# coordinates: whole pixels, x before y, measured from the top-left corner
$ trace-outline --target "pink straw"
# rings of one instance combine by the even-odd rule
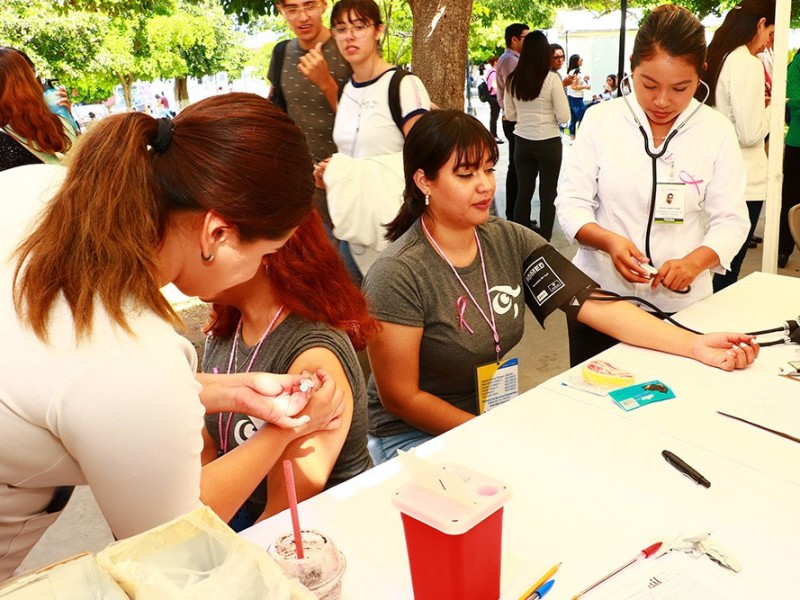
[[[297,501],[295,485],[292,464],[290,460],[284,460],[283,464],[284,470],[285,480],[293,528],[296,551],[296,555],[298,559],[303,559],[304,555],[301,532],[297,507]]]

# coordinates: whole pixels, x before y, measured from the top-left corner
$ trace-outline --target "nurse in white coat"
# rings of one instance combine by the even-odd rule
[[[631,58],[633,91],[628,97],[605,102],[588,111],[568,159],[556,202],[559,222],[569,240],[576,240],[581,245],[573,262],[599,284],[603,289],[649,301],[667,313],[675,312],[713,293],[710,271],[723,273],[747,236],[749,225],[744,197],[746,179],[736,136],[731,124],[720,113],[693,100],[704,66],[706,47],[703,27],[688,10],[668,4],[653,11],[638,31]],[[577,364],[617,342],[572,320],[569,324],[571,364]]]

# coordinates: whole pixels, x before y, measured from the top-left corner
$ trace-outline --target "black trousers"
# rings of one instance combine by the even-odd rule
[[[715,293],[731,285],[737,281],[748,247],[749,240],[753,236],[763,205],[763,201],[747,201],[747,205],[750,222],[750,227],[749,232],[742,246],[739,251],[731,262],[731,269],[721,275],[717,273],[713,275],[712,285]]]
[[[490,95],[488,103],[490,108],[490,125],[489,129],[492,135],[497,139],[498,137],[497,127],[497,123],[500,113],[500,107],[496,96]]]
[[[514,160],[518,186],[513,218],[515,222],[529,227],[531,220],[531,203],[536,187],[536,180],[538,175],[540,183],[539,195],[540,199],[540,209],[539,220],[540,234],[549,242],[552,236],[555,217],[554,203],[557,193],[557,186],[562,159],[562,145],[560,137],[543,140],[530,140],[516,136]]]
[[[509,145],[509,162],[506,181],[506,220],[513,220],[514,210],[517,194],[517,176],[514,163],[515,147],[516,138],[514,134],[516,123],[503,119],[502,124],[503,131]]]

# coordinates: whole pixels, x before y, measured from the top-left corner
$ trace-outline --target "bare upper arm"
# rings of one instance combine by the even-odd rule
[[[352,423],[354,406],[353,389],[342,364],[333,352],[325,348],[315,347],[305,351],[298,356],[289,368],[289,374],[299,374],[305,371],[314,373],[318,369],[323,369],[332,377],[336,384],[344,393],[345,408],[342,417],[341,425],[337,429],[330,431],[318,431],[291,442],[286,448],[281,459],[269,473],[267,481],[268,491],[268,502],[263,516],[270,516],[288,507],[282,463],[287,459],[292,461],[298,501],[309,498],[323,490],[342,449]]]
[[[413,397],[419,390],[419,356],[423,331],[422,327],[409,326],[380,321],[378,333],[368,342],[368,353],[371,367],[382,403],[388,409],[403,398]]]

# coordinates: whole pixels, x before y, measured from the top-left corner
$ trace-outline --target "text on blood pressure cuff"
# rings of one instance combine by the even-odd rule
[[[523,262],[522,274],[525,302],[542,327],[545,319],[554,311],[560,308],[567,312],[573,311],[576,315],[583,302],[593,289],[598,289],[599,285],[582,272],[550,245],[543,245],[532,252]]]

